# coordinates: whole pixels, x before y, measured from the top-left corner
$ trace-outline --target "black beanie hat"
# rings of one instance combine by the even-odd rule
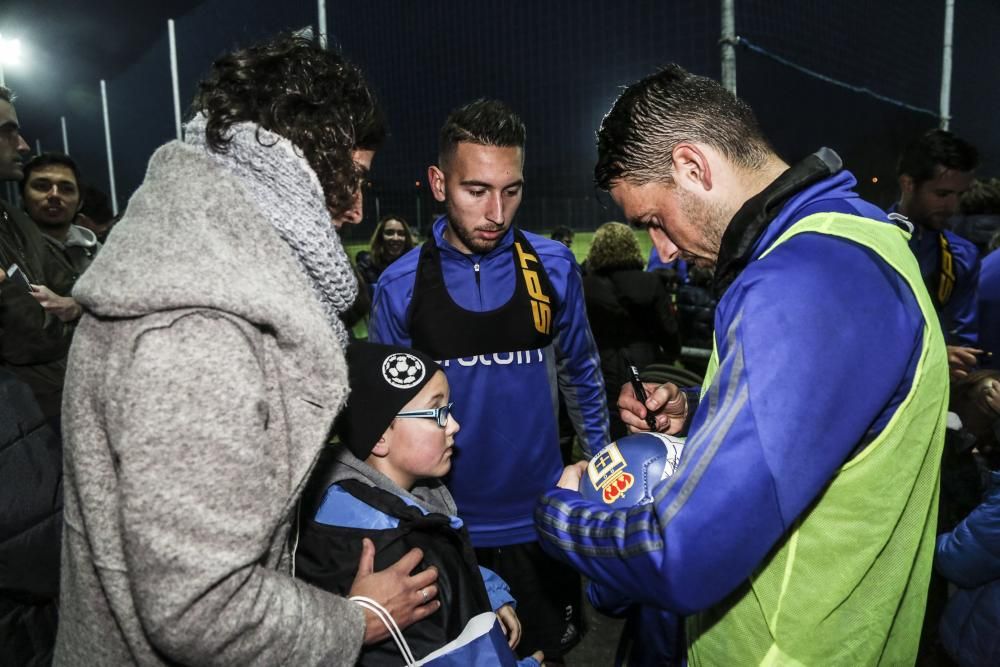
[[[346,350],[350,391],[346,405],[337,418],[334,428],[340,440],[358,459],[365,460],[395,417],[412,398],[416,396],[441,367],[432,359],[421,352],[407,348],[364,342],[352,342]]]

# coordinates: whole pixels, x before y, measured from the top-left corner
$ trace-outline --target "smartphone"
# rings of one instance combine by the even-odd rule
[[[8,279],[13,280],[15,283],[23,285],[29,292],[34,291],[27,276],[21,268],[15,262],[6,271]]]
[[[630,381],[636,398],[645,405],[647,396],[637,368],[627,356],[623,358],[628,368]],[[650,429],[655,433],[657,429],[655,416],[647,410],[645,421]]]

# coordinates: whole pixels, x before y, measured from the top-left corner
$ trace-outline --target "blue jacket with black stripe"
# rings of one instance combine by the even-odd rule
[[[611,512],[583,500],[579,493],[556,488],[543,496],[535,514],[543,547],[598,583],[616,589],[633,600],[683,614],[708,609],[745,581],[801,514],[818,498],[836,470],[882,431],[907,393],[920,355],[922,319],[918,304],[900,276],[870,251],[847,240],[809,233],[797,235],[755,262],[787,228],[811,213],[840,212],[889,222],[884,212],[861,199],[851,189],[857,181],[842,169],[800,189],[787,199],[757,238],[748,240],[749,261],[721,296],[715,320],[720,356],[719,372],[694,415],[680,468],[657,487],[653,503]]]

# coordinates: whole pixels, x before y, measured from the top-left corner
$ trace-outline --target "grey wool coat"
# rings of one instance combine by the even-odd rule
[[[299,496],[349,389],[343,352],[292,252],[250,202],[243,184],[197,148],[172,141],[153,154],[146,178],[110,240],[73,292],[85,309],[71,352],[64,404],[65,458],[65,507],[57,665],[275,665],[352,664],[360,651],[365,617],[357,605],[292,578],[289,536]]]

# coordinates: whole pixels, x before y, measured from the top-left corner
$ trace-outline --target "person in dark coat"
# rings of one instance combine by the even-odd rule
[[[587,259],[588,272],[583,281],[587,313],[595,340],[599,350],[609,407],[613,407],[622,385],[628,381],[626,358],[630,359],[640,371],[651,363],[672,363],[680,353],[680,338],[670,299],[663,282],[655,275],[644,271],[645,262],[634,232],[622,223],[610,222],[601,226],[595,233]],[[615,410],[611,410],[611,439],[625,435],[626,429]]]
[[[935,569],[956,588],[948,601],[940,621],[940,639],[946,652],[959,666],[1000,665],[1000,635],[997,624],[1000,617],[1000,440],[1000,370],[983,370],[970,374],[953,395],[951,409],[960,418],[960,433],[967,433],[968,447],[974,451],[982,467],[983,487],[982,502],[951,530],[938,537],[935,556]]]
[[[0,663],[7,665],[38,666],[51,664],[56,635],[59,581],[60,536],[62,525],[62,461],[60,440],[46,421],[28,386],[7,370],[0,369],[0,469],[3,473],[0,489]]]

